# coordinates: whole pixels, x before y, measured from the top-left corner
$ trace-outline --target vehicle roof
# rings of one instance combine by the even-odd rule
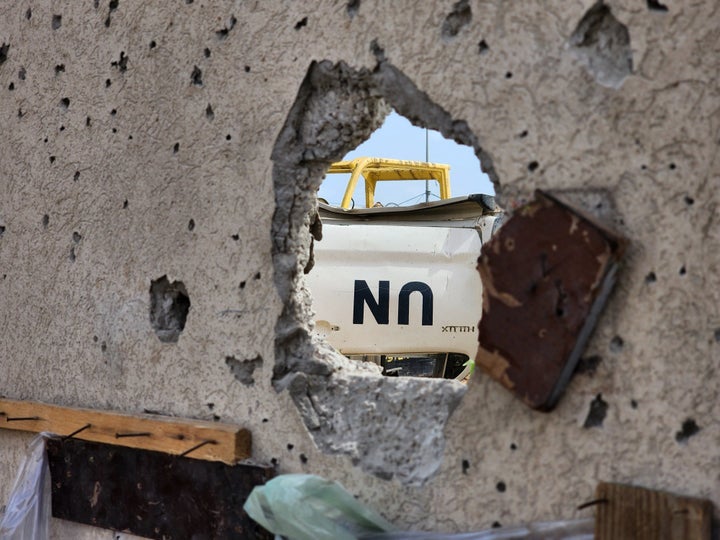
[[[376,221],[398,221],[453,220],[499,214],[503,212],[496,204],[493,196],[481,194],[472,194],[454,198],[409,206],[346,209],[318,202],[320,219],[363,222]]]

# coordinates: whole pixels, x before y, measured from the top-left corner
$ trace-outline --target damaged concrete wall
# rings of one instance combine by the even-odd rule
[[[96,0],[84,3],[3,4],[0,10],[0,112],[2,120],[0,222],[0,395],[66,405],[162,413],[239,423],[253,431],[255,458],[277,464],[278,472],[307,471],[337,479],[399,526],[454,531],[532,520],[576,517],[599,479],[629,482],[720,500],[716,444],[719,436],[718,363],[720,352],[718,188],[718,9],[711,0],[684,6],[654,1],[562,2],[321,2],[315,3],[185,1],[177,3]],[[493,382],[477,373],[464,393],[451,384],[390,383],[371,372],[360,372],[309,338],[310,301],[302,291],[302,273],[308,262],[314,191],[327,164],[370,135],[390,105],[412,120],[473,146],[494,179],[502,204],[511,209],[540,187],[587,205],[629,239],[628,255],[615,292],[564,398],[550,415],[531,411]],[[0,431],[2,493],[4,500],[28,436]],[[112,538],[111,533],[54,521],[55,537]],[[393,432],[393,420],[405,427],[420,419],[428,431]],[[330,78],[313,78],[313,70],[323,68]]]

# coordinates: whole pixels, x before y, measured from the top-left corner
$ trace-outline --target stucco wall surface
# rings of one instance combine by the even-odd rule
[[[430,2],[357,0],[342,2],[96,0],[83,2],[3,2],[0,6],[0,348],[0,394],[12,398],[131,412],[149,411],[242,424],[252,430],[256,460],[277,462],[279,472],[309,471],[337,480],[400,527],[454,531],[589,515],[574,508],[591,497],[598,480],[627,482],[720,500],[720,372],[720,254],[718,145],[720,141],[720,6],[713,0],[691,2],[621,1]],[[334,422],[333,411],[352,406],[370,424],[383,414],[366,416],[354,385],[363,372],[334,383],[343,361],[304,340],[289,361],[282,321],[306,331],[309,306],[298,270],[307,260],[312,193],[325,165],[363,140],[379,123],[388,103],[407,115],[474,146],[494,178],[501,203],[510,209],[540,187],[587,205],[630,241],[618,284],[585,355],[593,367],[575,375],[556,411],[535,413],[481,374],[474,375],[446,426],[430,423],[439,472],[417,485],[408,482],[425,463],[388,481],[403,459],[381,444],[388,431],[339,422],[348,432],[319,430],[314,442],[292,385],[322,391],[320,422]],[[192,305],[178,342],[161,342],[150,324],[150,286],[162,277],[182,282]],[[0,430],[0,494],[5,500],[28,437]],[[344,63],[336,88],[361,88],[346,96],[319,79],[306,78],[313,62]],[[113,538],[113,533],[55,521],[56,538]],[[437,408],[444,419],[463,392],[438,385]],[[382,450],[377,471],[356,453],[375,436]],[[593,400],[607,403],[606,414],[595,427],[583,428]],[[322,123],[345,125],[357,121],[357,132],[315,132]],[[298,98],[301,87],[319,98],[304,110]],[[294,105],[299,126],[286,124]],[[301,378],[278,383],[297,368]],[[279,237],[277,215],[289,224]],[[289,125],[299,134],[287,145]],[[430,391],[409,386],[408,394]]]

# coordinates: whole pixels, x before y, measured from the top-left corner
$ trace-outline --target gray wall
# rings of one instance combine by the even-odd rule
[[[102,2],[3,2],[0,11],[0,85],[0,226],[0,394],[12,398],[132,412],[148,409],[176,415],[238,423],[252,430],[257,460],[277,459],[279,472],[308,471],[338,480],[400,527],[457,531],[530,520],[580,517],[575,506],[591,498],[598,480],[627,482],[720,500],[718,475],[720,322],[718,191],[720,19],[716,2],[673,3],[613,1],[593,9],[591,1],[461,2],[253,2],[120,0],[115,10]],[[309,213],[324,166],[364,139],[379,123],[390,104],[412,119],[473,146],[494,178],[501,203],[512,209],[540,186],[587,204],[631,241],[620,280],[585,355],[601,357],[596,370],[576,375],[554,413],[534,413],[480,373],[467,386],[382,383],[373,373],[353,373],[340,358],[308,338],[309,305],[299,272],[307,261]],[[163,276],[183,282],[191,302],[187,323],[177,342],[161,342],[150,324],[150,285]],[[29,436],[0,431],[0,492],[5,500]],[[394,436],[385,419],[363,415],[378,400],[423,426]],[[111,538],[113,533],[54,521],[57,538]],[[589,405],[600,394],[609,407],[601,427],[583,428]],[[677,436],[689,418],[701,429],[690,437]],[[325,75],[306,78],[313,62],[324,62]],[[313,398],[314,411],[303,410],[303,395]],[[413,440],[424,450],[413,456]]]

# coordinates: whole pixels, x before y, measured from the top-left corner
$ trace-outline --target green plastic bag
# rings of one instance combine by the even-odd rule
[[[244,505],[244,509],[250,517],[272,533],[294,540],[356,540],[365,535],[395,530],[391,524],[375,512],[361,504],[339,484],[314,475],[296,474],[288,474],[276,477],[262,486],[255,487]]]

